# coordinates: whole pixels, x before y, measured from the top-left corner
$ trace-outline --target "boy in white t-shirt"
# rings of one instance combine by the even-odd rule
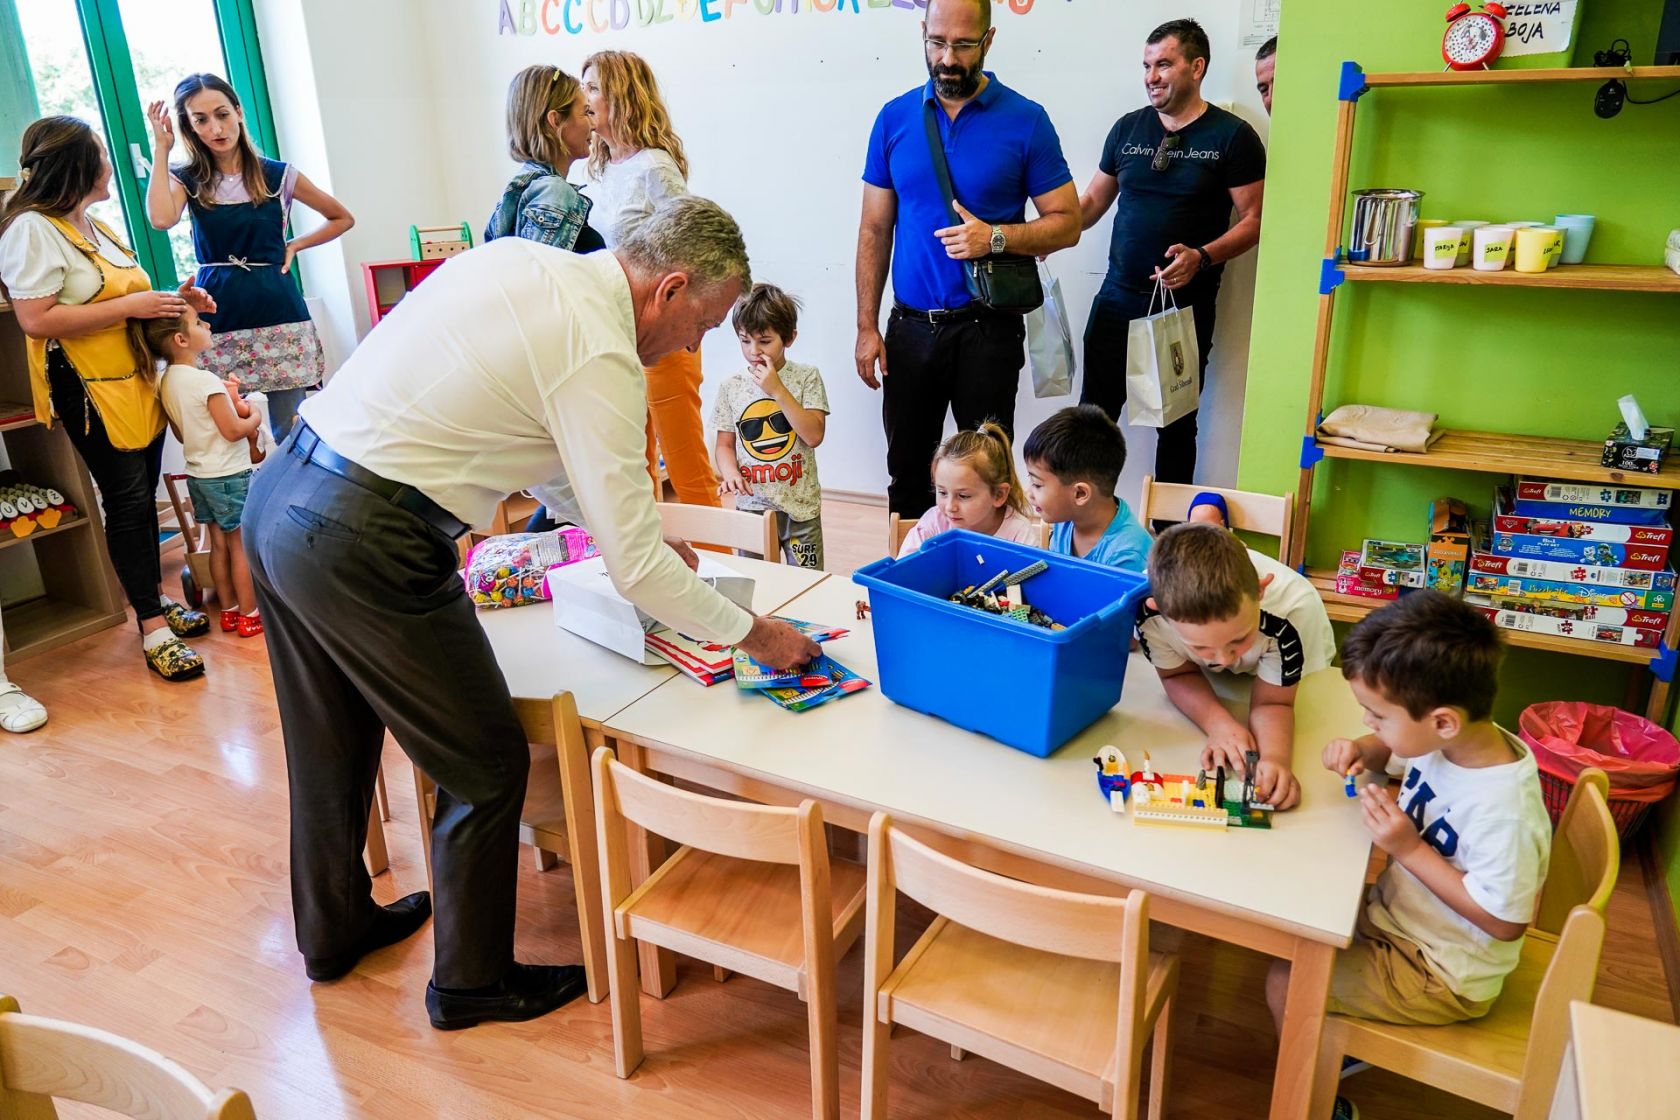
[[[777,515],[780,544],[789,563],[820,571],[824,564],[820,487],[814,450],[824,439],[829,406],[822,377],[816,367],[788,361],[785,351],[797,337],[798,300],[769,284],[756,284],[737,304],[731,318],[749,368],[733,375],[721,385],[709,420],[716,433],[713,462],[720,476],[719,494],[736,496],[739,509]]]
[[[1335,739],[1323,749],[1323,765],[1340,775],[1383,774],[1392,756],[1407,763],[1397,804],[1380,780],[1359,790],[1359,809],[1375,844],[1390,856],[1389,865],[1371,888],[1352,943],[1335,961],[1328,1008],[1331,1012],[1396,1023],[1438,1025],[1484,1016],[1520,958],[1521,944],[1547,872],[1552,832],[1531,751],[1490,719],[1503,647],[1493,622],[1458,600],[1433,591],[1416,591],[1360,621],[1343,643],[1342,669],[1373,733],[1356,740]],[[1289,965],[1278,961],[1268,978],[1268,1002],[1280,1023]]]
[[[210,529],[212,583],[221,606],[221,630],[252,638],[263,632],[253,585],[241,539],[240,524],[254,462],[260,461],[259,432],[264,425],[261,413],[239,398],[236,386],[192,364],[214,344],[209,327],[190,309],[179,319],[144,320],[140,328],[148,351],[158,361],[168,363],[159,385],[159,397],[185,453],[188,490],[195,518]]]
[[[1335,655],[1334,637],[1323,603],[1313,586],[1298,573],[1275,560],[1247,549],[1236,535],[1210,524],[1182,523],[1163,531],[1151,548],[1147,564],[1151,594],[1139,614],[1138,639],[1174,705],[1208,736],[1200,765],[1211,772],[1217,765],[1246,774],[1248,751],[1259,752],[1254,788],[1259,799],[1283,811],[1299,801],[1299,784],[1291,769],[1295,697],[1301,677],[1329,666]],[[1210,670],[1255,676],[1246,726],[1223,707],[1204,674]]]

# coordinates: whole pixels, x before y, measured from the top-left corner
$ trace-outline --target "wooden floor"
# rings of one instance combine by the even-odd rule
[[[432,952],[427,933],[371,957],[340,983],[313,986],[304,978],[293,940],[288,892],[285,769],[264,646],[219,633],[201,643],[210,671],[202,682],[169,686],[145,670],[131,629],[119,629],[15,667],[14,678],[48,706],[52,722],[34,735],[0,737],[0,991],[16,995],[29,1012],[78,1020],[131,1036],[170,1055],[212,1084],[248,1089],[261,1117],[522,1118],[526,1117],[783,1118],[809,1114],[803,1009],[792,995],[739,976],[719,985],[706,967],[685,961],[669,1001],[643,1001],[648,1060],[629,1082],[613,1076],[608,1006],[578,1003],[537,1022],[441,1034],[429,1028],[421,1001]],[[1264,1116],[1276,1048],[1262,996],[1262,957],[1188,937],[1170,1115],[1185,1118]],[[977,1058],[953,1063],[946,1046],[901,1030],[891,1046],[894,1117],[1096,1117],[1096,1108]],[[1637,864],[1630,858],[1612,904],[1600,1002],[1666,1020],[1668,1007]],[[525,961],[576,961],[579,953],[568,868],[539,874],[526,858],[521,870],[518,951]],[[1495,1115],[1373,1070],[1343,1087],[1372,1120]],[[389,830],[392,870],[376,882],[381,902],[424,885],[411,784],[398,751],[386,754],[394,814]],[[825,516],[831,567],[841,570],[879,555],[885,515],[878,509],[830,505]],[[842,1102],[847,1116],[858,1112],[861,953],[855,950],[840,963]],[[906,911],[898,930],[907,947],[927,917]]]

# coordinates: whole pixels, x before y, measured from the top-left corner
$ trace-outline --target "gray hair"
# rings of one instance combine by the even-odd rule
[[[663,275],[678,271],[687,273],[702,287],[737,279],[744,288],[751,285],[751,272],[743,236],[735,220],[714,201],[691,195],[663,202],[653,212],[635,221],[623,234],[615,251],[624,263],[649,275]]]

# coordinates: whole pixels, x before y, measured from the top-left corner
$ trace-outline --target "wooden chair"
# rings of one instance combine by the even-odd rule
[[[538,871],[548,871],[562,855],[570,863],[590,1002],[605,999],[608,970],[601,911],[593,808],[589,792],[588,752],[573,696],[563,691],[547,701],[514,698],[514,705],[530,747],[531,767],[520,823],[520,841],[532,845]],[[437,803],[437,785],[416,766],[414,772],[422,842],[429,886],[431,881],[431,831]]]
[[[0,1116],[10,1120],[54,1120],[58,1115],[52,1100],[57,1099],[93,1105],[125,1116],[155,1120],[255,1120],[250,1098],[241,1090],[225,1089],[215,1094],[184,1068],[155,1051],[109,1032],[76,1024],[22,1014],[16,999],[0,994]]]
[[[756,555],[771,563],[783,563],[776,519],[780,514],[769,513],[761,514],[744,511],[665,502],[658,505],[664,532],[668,536],[678,537],[698,545],[709,545],[738,550]]]
[[[1554,837],[1551,860],[1535,920],[1525,938],[1518,967],[1505,980],[1502,992],[1487,1017],[1447,1026],[1406,1026],[1335,1015],[1326,1018],[1315,1075],[1310,1116],[1329,1116],[1343,1058],[1347,1054],[1525,1120],[1543,1120],[1548,1115],[1567,1044],[1570,1002],[1591,1000],[1605,931],[1604,913],[1619,871],[1619,841],[1606,801],[1608,782],[1602,771],[1586,769],[1579,777]]]
[[[618,762],[604,746],[593,757],[604,915],[608,925],[614,1050],[618,1077],[627,1078],[644,1059],[634,940],[657,945],[796,992],[807,1005],[814,1117],[833,1120],[839,1115],[835,962],[859,936],[863,915],[864,873],[855,865],[827,859],[821,810],[812,800],[788,809],[713,798],[665,785]],[[682,846],[637,888],[631,888],[627,821]]]
[[[917,522],[913,519],[902,519],[896,514],[889,514],[888,529],[888,555],[896,557],[910,531]],[[1048,549],[1051,527],[1048,523],[1034,522],[1035,527],[1039,530],[1038,548]]]
[[[1136,515],[1147,529],[1156,520],[1177,522],[1187,520],[1191,502],[1197,494],[1207,492],[1219,494],[1226,502],[1233,530],[1277,537],[1279,541],[1279,558],[1285,554],[1293,522],[1293,495],[1280,496],[1214,487],[1157,482],[1153,476],[1145,476]]]
[[[1087,895],[1032,885],[974,868],[932,849],[894,827],[886,813],[876,813],[869,826],[868,902],[865,970],[862,1110],[863,1120],[879,1120],[886,1116],[888,1045],[892,1025],[901,1024],[949,1042],[955,1057],[968,1050],[1096,1102],[1103,1111],[1124,1118],[1136,1117],[1143,1050],[1153,1035],[1148,1116],[1153,1120],[1164,1116],[1171,1010],[1177,987],[1178,957],[1148,952],[1147,895],[1136,889],[1123,899]],[[894,968],[896,891],[901,891],[938,914],[923,936]]]

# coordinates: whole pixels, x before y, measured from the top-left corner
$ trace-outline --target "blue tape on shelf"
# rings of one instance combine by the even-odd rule
[[[1321,296],[1330,294],[1344,282],[1345,275],[1339,263],[1338,254],[1322,259],[1318,291]]]
[[[1669,647],[1665,644],[1659,644],[1657,654],[1651,664],[1651,671],[1656,678],[1665,683],[1671,683],[1674,677],[1679,650]]]
[[[1308,469],[1314,466],[1325,457],[1323,449],[1316,441],[1314,435],[1303,436],[1300,464],[1301,469]]]
[[[1344,61],[1340,72],[1338,90],[1338,101],[1355,101],[1367,91],[1363,70],[1356,62]]]

